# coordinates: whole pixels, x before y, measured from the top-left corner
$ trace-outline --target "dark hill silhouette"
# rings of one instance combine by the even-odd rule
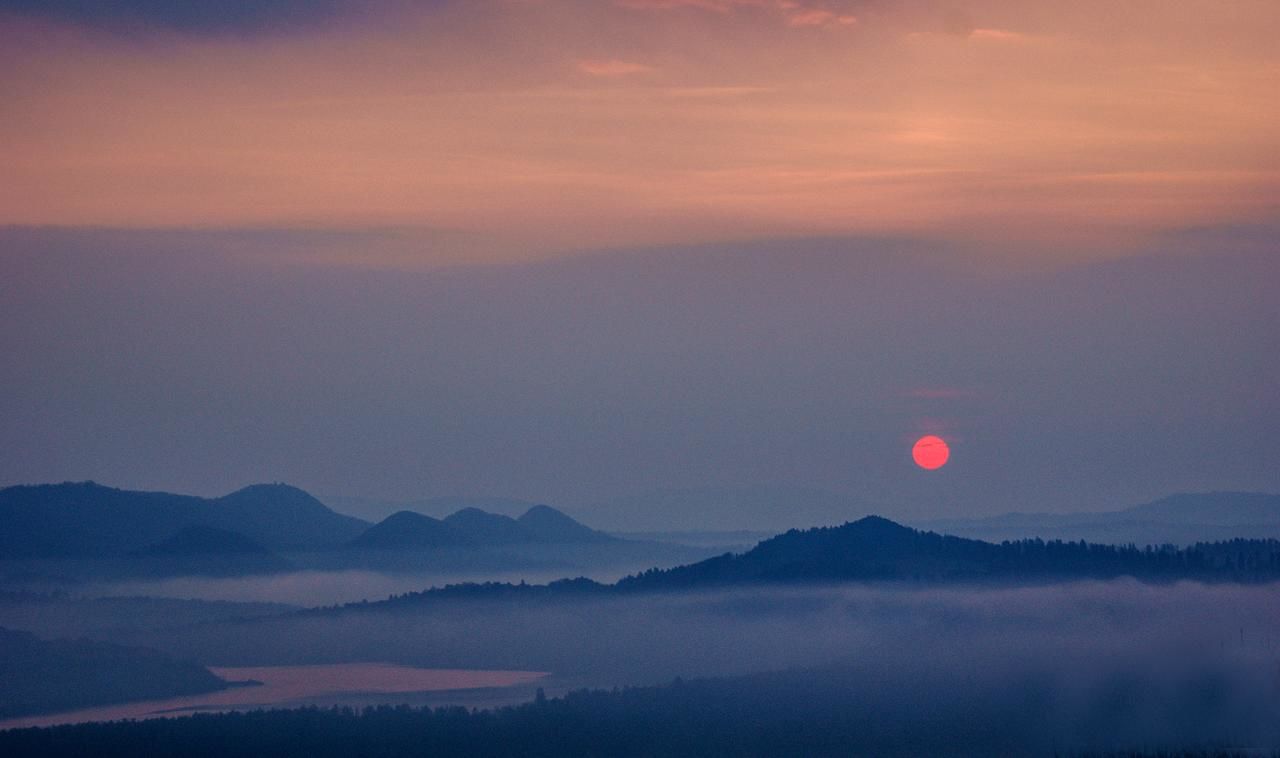
[[[791,531],[764,541],[744,554],[727,554],[700,562],[663,571],[652,571],[622,580],[618,586],[631,588],[678,587],[787,581],[882,580],[891,579],[947,579],[988,574],[1001,551],[1001,546],[914,530],[878,516],[869,516],[843,526]]]
[[[530,501],[512,498],[475,496],[441,496],[410,500],[384,500],[373,498],[337,495],[329,496],[322,497],[323,501],[341,512],[356,516],[376,523],[390,515],[402,511],[410,511],[440,519],[463,508],[475,507],[488,512],[516,516],[536,504]]]
[[[149,545],[130,553],[138,557],[166,557],[202,555],[249,556],[272,554],[260,544],[237,532],[201,525],[197,525],[184,528],[165,540]]]
[[[10,487],[0,491],[0,521],[6,525],[0,532],[0,557],[78,556],[122,553],[164,539],[181,528],[199,521],[202,502],[200,498],[156,492],[132,492],[106,487],[89,482]]]
[[[465,546],[473,544],[471,539],[453,526],[438,519],[409,511],[400,511],[379,522],[347,544],[351,547],[363,549],[407,549],[453,547]]]
[[[518,521],[509,517],[486,512],[476,508],[469,507],[458,511],[445,518],[444,522],[477,544],[490,545],[500,545],[521,544],[531,542],[531,537]]]
[[[290,563],[261,545],[238,532],[201,525],[194,525],[183,529],[166,539],[130,552],[130,562],[121,568],[125,573],[157,576],[172,575],[195,575],[228,576],[284,572],[294,568]]]
[[[618,541],[616,538],[588,527],[559,511],[547,505],[536,505],[527,510],[517,521],[535,541],[545,543],[598,543]]]
[[[259,484],[246,487],[211,502],[221,511],[217,525],[237,530],[268,545],[284,547],[310,547],[342,543],[363,532],[368,526],[367,522],[335,512],[303,490],[284,484]]]
[[[989,573],[1001,550],[1000,546],[914,530],[878,516],[869,516],[843,526],[790,531],[762,542],[744,554],[728,554],[699,563],[662,572],[651,572],[633,580],[642,585],[710,584],[808,580],[950,579]]]
[[[198,664],[174,660],[153,650],[82,640],[42,640],[29,633],[0,628],[0,718],[83,708],[111,703],[205,693],[225,689],[229,684]]]
[[[697,563],[665,570],[654,570],[619,581],[619,588],[651,589],[800,581],[900,580],[917,581],[1033,581],[1079,579],[1105,579],[1127,576],[1145,580],[1197,579],[1227,581],[1256,581],[1280,578],[1280,540],[1237,540],[1220,543],[1203,543],[1187,549],[1100,545],[1075,542],[1028,540],[998,544],[916,530],[874,515],[842,526],[791,531],[762,542],[744,554],[728,554]]]
[[[8,487],[0,492],[0,558],[107,556],[122,555],[168,538],[187,527],[201,525],[235,531],[270,548],[310,548],[343,543],[360,534],[368,523],[333,512],[305,492],[285,485],[255,485],[215,500],[161,492],[138,492],[107,487],[90,482]]]
[[[410,511],[394,513],[347,544],[351,547],[370,549],[400,549],[466,547],[499,547],[524,545],[597,544],[623,541],[589,528],[555,509],[543,504],[531,508],[517,519],[491,513],[472,507],[462,509],[441,520]]]

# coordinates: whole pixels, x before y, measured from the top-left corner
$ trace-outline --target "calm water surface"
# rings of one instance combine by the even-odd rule
[[[128,703],[0,721],[0,729],[89,722],[181,716],[200,711],[250,710],[255,708],[345,704],[360,706],[380,703],[395,704],[418,701],[407,696],[414,694],[455,691],[460,692],[513,688],[530,684],[546,676],[540,672],[488,670],[427,669],[380,663],[354,663],[331,665],[211,668],[215,674],[229,681],[257,680],[263,686],[241,687],[200,695]]]

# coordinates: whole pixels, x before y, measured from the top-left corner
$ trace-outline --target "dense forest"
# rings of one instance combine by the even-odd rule
[[[221,497],[212,499],[161,492],[140,492],[107,487],[91,482],[17,486],[0,489],[0,519],[6,526],[0,533],[0,559],[60,558],[121,556],[134,551],[148,552],[192,526],[211,527],[231,532],[273,550],[312,549],[349,541],[370,526],[362,520],[336,513],[302,490],[282,484],[253,485]],[[190,542],[191,535],[184,535],[178,544]]]
[[[1154,739],[1127,723],[1135,713],[1113,696],[1106,704],[1119,706],[1115,712],[1095,708],[1065,727],[1048,690],[1034,683],[1021,692],[947,692],[914,707],[850,687],[846,678],[783,673],[724,680],[705,680],[609,691],[574,691],[559,699],[539,695],[532,703],[493,710],[398,707],[303,709],[196,715],[182,718],[88,724],[0,732],[0,754],[46,756],[207,756],[238,755],[315,757],[334,756],[758,756],[1107,754],[1112,755],[1243,755],[1247,752],[1199,736],[1194,729],[1164,735],[1181,749],[1163,753],[1164,739]],[[1226,728],[1235,726],[1230,717],[1196,701],[1197,724],[1227,716]]]

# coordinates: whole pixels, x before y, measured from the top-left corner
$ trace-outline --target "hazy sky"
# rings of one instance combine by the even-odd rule
[[[1276,212],[1280,7],[1271,1],[1025,2],[820,2],[813,0],[527,0],[358,3],[169,3],[152,1],[111,3],[0,2],[0,131],[6,180],[0,188],[0,222],[19,224],[381,226],[423,225],[492,236],[492,254],[507,257],[571,248],[796,234],[921,232],[1109,247],[1149,229],[1265,218]]]
[[[586,506],[652,489],[792,483],[862,497],[890,516],[1112,507],[1182,489],[1280,489],[1280,296],[1280,134],[1280,5],[1273,2],[821,2],[813,0],[566,0],[209,3],[0,0],[0,485],[87,477],[114,484],[215,494],[255,480],[285,480],[322,493],[405,499],[451,494],[498,495]],[[910,466],[910,441],[928,431],[949,438],[953,462],[931,475]]]

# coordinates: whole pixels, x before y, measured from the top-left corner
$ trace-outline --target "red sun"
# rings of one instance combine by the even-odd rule
[[[946,464],[949,458],[949,448],[944,440],[937,436],[929,435],[918,439],[912,448],[912,456],[915,463],[926,470],[937,470]]]

